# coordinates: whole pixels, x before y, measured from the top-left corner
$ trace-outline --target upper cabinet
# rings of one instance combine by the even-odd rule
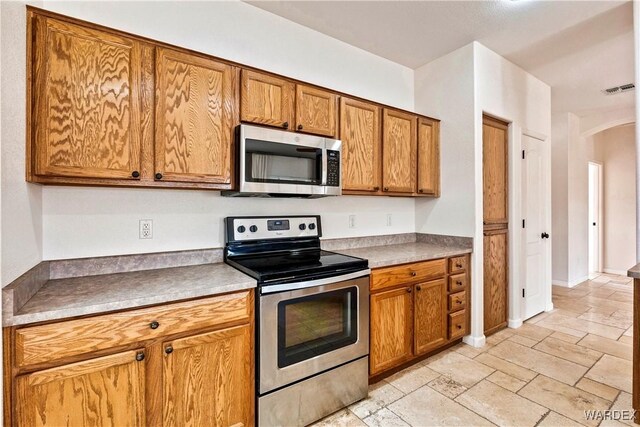
[[[31,52],[33,63],[33,84],[31,88],[32,116],[32,125],[29,130],[32,134],[31,161],[32,173],[39,176],[114,179],[135,179],[140,176],[141,152],[140,103],[139,99],[141,50],[138,41],[97,30],[70,24],[38,15],[32,26],[34,45]]]
[[[353,100],[342,96],[340,104],[340,138],[342,142],[343,190],[347,191],[370,192],[379,192],[381,178],[380,174],[381,148],[380,108],[374,104]]]
[[[287,80],[266,74],[242,69],[241,98],[240,106],[241,110],[240,119],[245,122],[268,125],[288,129],[292,127],[294,118],[295,84]]]
[[[337,95],[331,92],[300,84],[296,84],[296,130],[303,132],[331,137],[336,137],[337,107],[337,103],[338,99]]]
[[[417,154],[417,192],[422,195],[440,196],[440,165],[439,142],[439,121],[425,118],[418,118],[418,125]]]
[[[194,55],[157,47],[156,62],[156,130],[155,153],[155,179],[169,181],[204,182],[224,184],[231,184],[231,161],[233,138],[235,102],[236,69],[229,65]]]
[[[364,100],[350,98],[333,91],[265,72],[241,67],[227,61],[37,9],[27,7],[28,66],[26,175],[28,181],[46,184],[186,188],[233,190],[237,184],[235,129],[242,122],[342,140],[342,183],[344,194],[439,197],[440,190],[439,121]]]
[[[383,116],[383,192],[414,194],[415,189],[416,169],[416,133],[417,117],[411,114],[389,109],[384,109]]]
[[[502,122],[486,116],[483,120],[483,214],[484,225],[490,225],[508,224],[508,191],[507,187],[508,179],[508,159],[507,155],[508,149],[508,126]]]

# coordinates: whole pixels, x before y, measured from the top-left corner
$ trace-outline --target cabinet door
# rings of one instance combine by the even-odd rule
[[[507,124],[485,116],[483,120],[483,214],[484,224],[507,224],[508,220],[508,130]]]
[[[197,182],[224,184],[231,184],[231,159],[234,127],[236,120],[235,98],[236,88],[235,68],[225,64],[197,56],[162,48],[157,48],[156,63],[156,173],[156,178],[164,181]]]
[[[447,292],[445,278],[429,282],[415,285],[414,304],[414,345],[415,355],[423,354],[444,344],[447,340]]]
[[[243,69],[241,80],[241,121],[280,127],[288,129],[293,126],[295,94],[295,84],[284,79],[265,74]]]
[[[342,164],[343,190],[370,192],[379,192],[381,179],[380,162],[381,138],[380,129],[380,108],[375,105],[342,97],[340,104],[340,138],[342,142]]]
[[[412,310],[413,306],[412,287],[406,287],[399,289],[377,293],[371,295],[370,316],[370,374],[374,375],[404,362],[412,357]]]
[[[413,193],[415,188],[416,166],[416,127],[417,121],[416,116],[394,110],[384,109],[383,120],[383,191],[398,193]]]
[[[125,352],[27,374],[16,378],[16,417],[17,425],[26,427],[41,426],[141,426],[145,426],[145,362],[137,360],[143,352],[139,350]]]
[[[417,160],[417,193],[432,196],[439,196],[440,192],[440,164],[439,141],[439,121],[421,118],[418,121]]]
[[[168,426],[212,426],[253,425],[254,380],[252,375],[253,369],[253,355],[251,325],[246,325],[184,338],[164,344],[163,379],[163,425]]]
[[[503,230],[484,232],[484,325],[485,333],[489,334],[506,326],[507,325],[508,295],[508,274],[507,267],[508,263],[507,240],[507,234],[508,230]]]
[[[331,92],[304,85],[298,84],[296,87],[296,130],[307,133],[331,137],[336,137],[337,105],[338,96]]]
[[[33,97],[32,120],[34,144],[32,153],[35,157],[32,164],[36,175],[70,177],[118,179],[133,179],[139,177],[141,153],[141,126],[139,92],[141,68],[140,44],[136,41],[104,32],[58,21],[54,19],[37,16],[35,21],[34,56],[34,79],[31,93]]]

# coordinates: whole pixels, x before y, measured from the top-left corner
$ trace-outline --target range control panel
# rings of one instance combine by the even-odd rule
[[[259,240],[304,237],[320,237],[320,216],[290,216],[288,217],[235,217],[227,218],[227,240],[234,241]]]

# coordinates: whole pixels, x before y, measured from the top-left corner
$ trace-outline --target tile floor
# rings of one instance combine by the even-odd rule
[[[487,344],[482,348],[474,348],[462,343],[371,386],[368,398],[320,421],[316,426],[481,426],[488,425],[511,426],[614,426],[633,425],[632,421],[586,420],[584,410],[631,409],[632,329],[632,282],[627,277],[603,274],[592,276],[590,280],[572,288],[553,287],[554,310],[534,317],[517,329],[505,329],[487,338]]]

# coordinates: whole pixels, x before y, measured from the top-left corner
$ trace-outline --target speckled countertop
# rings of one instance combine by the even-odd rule
[[[344,254],[368,259],[370,268],[376,268],[394,265],[448,257],[460,255],[472,252],[471,248],[462,245],[433,243],[414,242],[410,243],[393,244],[382,246],[366,247],[353,249],[341,250],[339,252]]]
[[[14,313],[3,313],[3,326],[12,326],[125,309],[212,295],[252,288],[256,288],[256,280],[223,263],[208,264],[91,276],[49,280],[21,307]]]

